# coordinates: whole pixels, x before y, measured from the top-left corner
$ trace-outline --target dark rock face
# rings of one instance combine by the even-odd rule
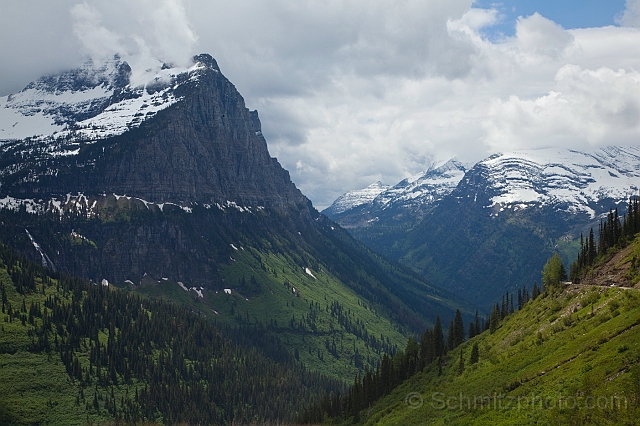
[[[269,156],[265,139],[255,129],[260,125],[256,114],[252,115],[244,105],[244,100],[230,82],[212,67],[202,73],[199,84],[186,88],[187,93],[181,93],[184,100],[164,111],[140,128],[141,136],[125,147],[126,141],[114,147],[115,158],[95,167],[101,169],[105,191],[131,195],[159,202],[167,201],[180,202],[223,202],[230,200],[242,205],[259,205],[281,208],[297,204],[306,205],[306,200],[291,182],[288,172],[283,169],[277,161]]]
[[[53,158],[27,157],[24,149],[12,157],[10,147],[0,154],[0,163],[10,171],[12,163],[17,171],[0,177],[0,193],[20,199],[42,200],[41,205],[53,199],[68,203],[68,195],[82,193],[98,205],[99,214],[64,207],[50,216],[14,215],[7,211],[1,226],[4,240],[38,258],[24,232],[27,227],[60,269],[91,279],[103,277],[119,282],[129,279],[138,280],[146,273],[201,285],[215,281],[217,263],[229,261],[229,243],[240,239],[247,228],[264,236],[280,233],[285,229],[312,229],[318,213],[291,181],[288,173],[268,151],[257,112],[248,110],[236,88],[221,73],[215,60],[210,55],[200,55],[194,58],[201,66],[194,74],[179,74],[173,94],[179,101],[121,135],[97,141],[80,142],[80,152],[75,156]],[[51,90],[84,87],[90,84],[107,84],[103,77],[97,79],[78,69],[58,77],[51,77],[37,81]],[[131,68],[117,61],[109,81],[127,78]],[[69,240],[68,235],[80,233],[94,243]],[[193,213],[186,213],[179,206],[193,208]],[[131,201],[108,194],[127,195]],[[121,94],[133,90],[128,86],[122,88]]]
[[[4,179],[2,192],[19,197],[58,195],[81,192],[87,194],[112,193],[137,197],[154,202],[194,203],[223,203],[230,201],[246,206],[260,206],[281,209],[292,207],[309,210],[309,202],[292,183],[288,174],[275,159],[270,157],[266,143],[261,133],[257,112],[250,112],[236,89],[220,72],[214,59],[207,55],[200,55],[195,58],[205,67],[198,71],[198,78],[177,86],[174,95],[181,100],[143,123],[140,127],[118,136],[83,146],[80,153],[75,156],[39,161],[12,177]],[[24,178],[29,175],[37,175],[35,179]]]

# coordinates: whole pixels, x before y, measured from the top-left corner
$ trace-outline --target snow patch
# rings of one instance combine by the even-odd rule
[[[317,279],[309,268],[305,268],[305,271],[308,275],[317,280]]]
[[[49,267],[55,271],[55,266],[53,262],[51,260],[46,253],[44,253],[41,247],[35,240],[26,228],[25,231],[27,234],[32,244],[39,253],[41,256],[41,262],[43,267]]]

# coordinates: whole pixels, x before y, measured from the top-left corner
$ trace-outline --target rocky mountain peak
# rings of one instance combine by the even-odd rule
[[[217,63],[217,61],[210,55],[205,53],[203,54],[195,55],[193,59],[195,63],[199,63],[205,66],[206,67],[217,71],[220,72],[220,69]]]
[[[39,80],[17,96],[0,99],[0,134],[14,132],[15,136],[36,134],[42,128],[50,133],[35,137],[5,140],[2,156],[2,192],[17,198],[38,198],[68,194],[110,194],[134,196],[149,202],[170,202],[186,206],[193,202],[224,205],[230,202],[243,206],[285,207],[298,206],[306,210],[310,203],[291,182],[288,172],[269,154],[257,112],[250,112],[233,84],[222,75],[216,62],[209,54],[194,56],[194,65],[189,68],[168,68],[156,71],[155,77],[144,86],[127,85],[115,90],[113,84],[127,77],[131,68],[117,56],[101,65],[89,64],[78,70]],[[47,127],[45,119],[54,122]]]
[[[96,63],[91,59],[85,62],[80,68],[64,72],[60,74],[42,77],[26,86],[22,92],[33,90],[53,94],[60,94],[64,92],[79,92],[86,91],[101,86],[122,89],[128,85],[132,69],[127,62],[122,60],[118,54],[113,57],[101,63]]]

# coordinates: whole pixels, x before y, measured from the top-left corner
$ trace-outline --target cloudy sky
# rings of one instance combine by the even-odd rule
[[[238,87],[249,108],[259,110],[271,155],[277,157],[300,189],[321,209],[342,193],[378,181],[391,184],[454,156],[463,161],[476,162],[495,152],[554,146],[582,149],[615,144],[640,144],[640,0],[497,0],[234,0],[23,0],[4,4],[0,20],[0,96],[14,93],[39,76],[75,67],[89,56],[100,58],[120,52],[136,71],[155,59],[184,65],[194,53],[208,52],[216,58],[224,74]]]

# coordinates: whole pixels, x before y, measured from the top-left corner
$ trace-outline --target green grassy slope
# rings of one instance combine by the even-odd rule
[[[81,280],[52,272],[16,256],[5,246],[0,245],[0,289],[3,297],[0,330],[0,425],[27,425],[42,424],[61,425],[158,423],[163,424],[239,424],[285,420],[295,417],[300,410],[326,392],[342,390],[340,382],[312,372],[291,357],[277,339],[267,339],[264,328],[233,328],[209,321],[170,302],[146,300],[134,294],[111,287],[89,284]]]
[[[350,381],[367,365],[376,365],[384,353],[392,353],[399,348],[403,348],[411,331],[392,320],[380,305],[373,304],[346,286],[322,264],[317,264],[314,270],[300,267],[286,254],[276,254],[238,245],[232,256],[233,261],[226,265],[221,265],[220,273],[224,280],[220,290],[203,290],[203,299],[194,291],[185,292],[176,282],[147,280],[134,291],[147,295],[180,301],[190,308],[204,313],[214,322],[235,326],[260,324],[266,327],[268,332],[278,336],[288,350],[312,370]],[[225,287],[231,290],[231,295],[224,292]]]
[[[30,324],[24,324],[15,318],[10,322],[8,315],[3,312],[0,334],[0,424],[21,424],[28,425],[37,424],[82,425],[90,423],[104,423],[110,418],[105,411],[87,410],[84,401],[93,401],[94,389],[90,387],[84,391],[84,399],[82,405],[75,399],[79,395],[78,386],[72,383],[58,353],[54,351],[30,351],[32,341],[29,335]],[[18,293],[5,268],[0,268],[0,281],[6,293],[8,303],[19,308],[24,301],[26,306],[36,303],[42,303],[47,296],[57,294],[56,289],[52,287],[46,288],[46,295],[35,293],[24,296]]]
[[[392,394],[375,404],[361,419],[365,425],[426,425],[455,424],[464,425],[595,424],[636,424],[639,413],[640,379],[640,292],[635,289],[569,286],[564,289],[529,302],[523,309],[506,318],[494,334],[483,333],[448,354],[442,375],[438,375],[438,366],[432,365],[397,388]],[[479,344],[479,363],[472,365],[468,364],[473,343]],[[464,371],[459,375],[460,351],[464,361]]]
[[[323,216],[298,218],[292,213],[261,210],[251,213],[228,209],[194,207],[190,214],[177,207],[147,210],[144,204],[121,197],[107,196],[96,199],[98,218],[69,214],[64,219],[21,212],[0,211],[0,240],[38,260],[41,255],[34,249],[26,229],[61,269],[97,281],[107,278],[115,284],[145,295],[176,301],[220,324],[231,326],[263,326],[267,334],[278,337],[290,353],[311,369],[349,382],[367,366],[374,367],[383,355],[404,347],[407,337],[420,333],[439,315],[444,320],[452,319],[458,307],[469,320],[475,309],[461,299],[430,285],[409,269],[384,259],[350,237],[348,233]],[[198,291],[184,291],[179,282]]]

